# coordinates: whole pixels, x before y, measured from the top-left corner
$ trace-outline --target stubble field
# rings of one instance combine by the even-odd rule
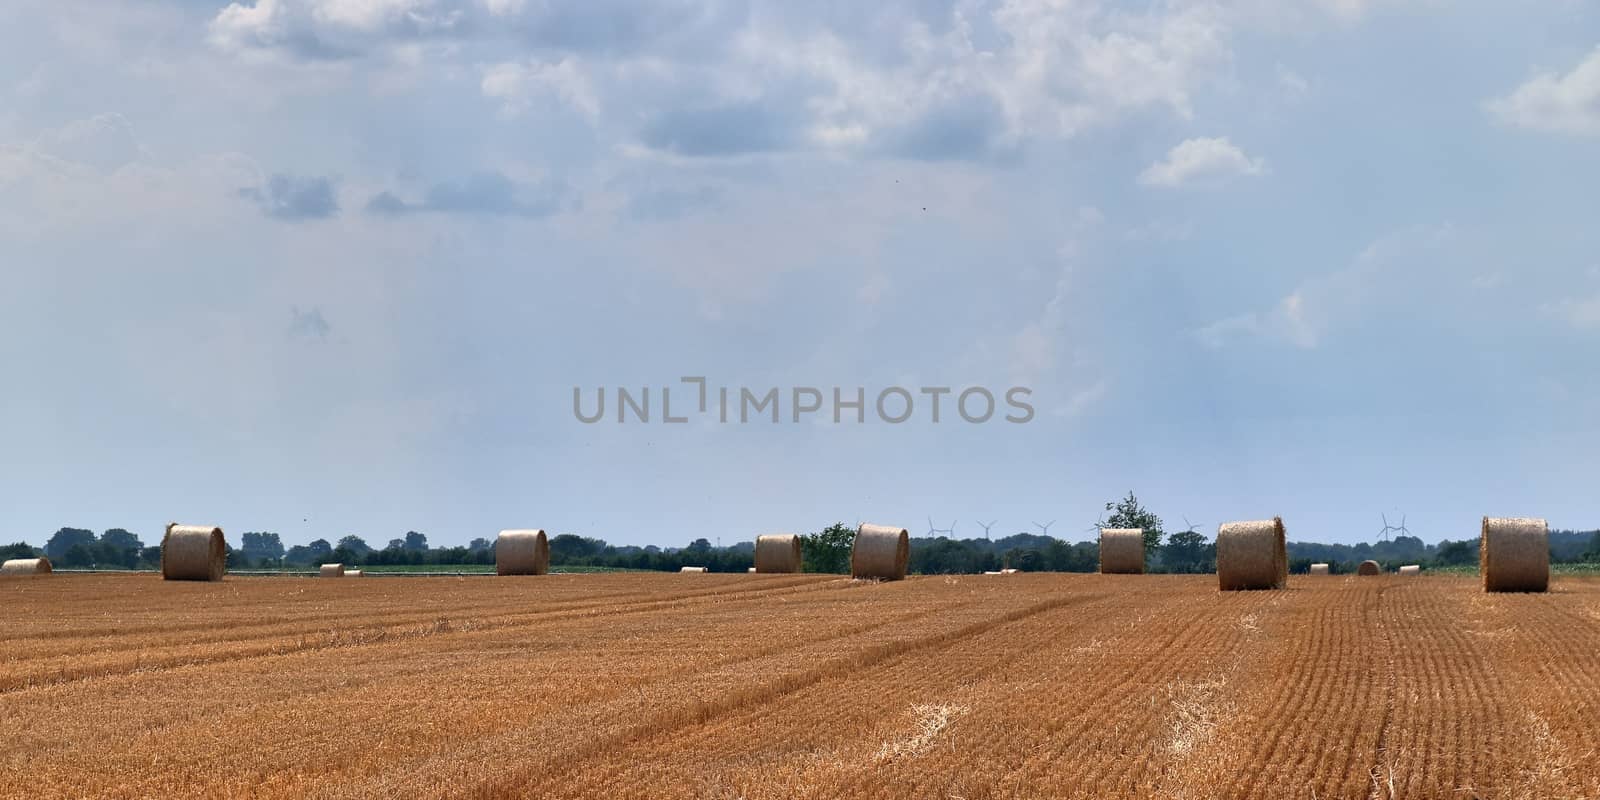
[[[1474,577],[1292,577],[1288,591],[1218,593],[1214,577],[1049,575],[926,577],[876,585],[823,576],[609,574],[510,578],[228,579],[220,584],[164,582],[153,576],[56,576],[0,582],[5,627],[0,635],[0,797],[536,797],[653,798],[1436,797],[1600,797],[1600,578],[1558,577],[1547,595],[1483,595]]]

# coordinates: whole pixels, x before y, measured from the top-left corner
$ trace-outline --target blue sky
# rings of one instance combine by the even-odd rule
[[[1055,519],[1052,534],[1083,539],[1104,503],[1133,488],[1175,528],[1282,514],[1293,539],[1348,542],[1372,538],[1385,511],[1427,540],[1473,537],[1481,515],[1545,515],[1555,527],[1600,527],[1592,480],[1600,447],[1600,225],[1600,9],[1577,0],[1506,3],[1409,0],[892,2],[873,4],[542,2],[538,0],[278,0],[108,4],[21,0],[0,32],[0,480],[0,540],[40,542],[59,526],[129,527],[151,539],[168,520],[277,531],[293,543],[354,533],[380,543],[414,528],[447,545],[521,526],[665,546],[862,520],[978,535],[977,519],[1009,534]],[[572,388],[680,386],[680,376],[705,376],[712,386],[788,387],[1030,387],[1037,414],[1028,424],[941,422],[834,424],[826,411],[798,423],[580,424],[572,413]]]

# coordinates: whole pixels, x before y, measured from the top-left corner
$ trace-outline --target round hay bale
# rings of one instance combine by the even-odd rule
[[[747,573],[756,573],[757,569],[754,566],[747,568]]]
[[[48,558],[13,559],[7,560],[0,564],[0,575],[11,576],[24,576],[48,574],[52,572],[52,566]]]
[[[356,578],[363,577],[363,572],[359,569],[352,570],[347,568],[343,573],[343,577],[352,578],[352,577]]]
[[[226,546],[223,531],[219,527],[182,525],[171,523],[166,528],[161,547],[161,572],[164,580],[183,580],[220,581],[226,572]]]
[[[344,577],[346,573],[345,569],[342,563],[333,563],[329,564],[321,564],[319,571],[319,577],[327,578],[336,577]]]
[[[1220,589],[1224,591],[1285,588],[1287,581],[1287,561],[1285,531],[1281,518],[1275,517],[1269,520],[1230,522],[1220,525],[1216,541],[1217,569]]]
[[[1005,573],[1002,571],[985,571],[981,574],[986,575],[990,575],[995,576],[1002,575]]]
[[[1100,556],[1100,573],[1105,574],[1143,574],[1145,570],[1145,543],[1142,529],[1101,529],[1099,550]]]
[[[801,539],[793,534],[770,534],[758,536],[755,546],[753,571],[760,573],[801,573],[802,559]]]
[[[1549,551],[1547,522],[1540,518],[1492,518],[1484,517],[1480,542],[1480,570],[1485,591],[1498,592],[1547,592],[1549,580]]]
[[[709,572],[708,568],[703,566],[684,566],[680,568],[680,573],[698,574]]]
[[[900,580],[906,576],[909,559],[909,535],[906,529],[872,524],[861,524],[853,541],[851,556],[851,578],[862,579]]]
[[[1419,576],[1421,570],[1420,565],[1403,565],[1398,570],[1398,574],[1402,576]]]
[[[1005,575],[1018,574],[1021,570],[1014,568],[1003,568],[1000,572],[1000,574]]]
[[[1364,560],[1358,565],[1357,576],[1374,576],[1382,573],[1382,569],[1378,562],[1374,560]]]
[[[501,576],[512,575],[546,575],[549,570],[549,545],[545,531],[541,529],[512,529],[500,531],[495,544],[496,574]]]
[[[1310,565],[1309,572],[1310,575],[1330,575],[1330,565],[1326,563],[1314,563]]]

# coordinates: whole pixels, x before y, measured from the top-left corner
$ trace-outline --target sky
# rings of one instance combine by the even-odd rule
[[[1105,504],[1132,490],[1174,530],[1281,515],[1295,541],[1373,540],[1386,513],[1426,541],[1475,537],[1481,516],[1544,516],[1554,528],[1600,528],[1594,480],[1600,448],[1600,8],[1580,0],[1231,0],[828,3],[496,0],[305,0],[101,2],[13,0],[0,39],[0,537],[40,544],[58,527],[129,528],[153,542],[167,521],[280,533],[287,544],[354,534],[381,543],[414,529],[447,546],[527,526],[661,547],[868,521],[970,536],[1028,531],[1086,540]],[[717,388],[779,391],[780,420],[719,421]],[[953,414],[955,397],[973,387],[997,397],[997,414],[980,423]],[[651,392],[651,419],[616,421],[617,388]],[[899,386],[914,403],[905,423],[884,422],[874,400]],[[795,388],[817,388],[822,410],[793,415]],[[1025,423],[1004,420],[1013,386],[1033,410]],[[833,388],[866,406],[834,421]],[[688,377],[702,377],[713,401],[703,415]],[[604,387],[611,416],[585,424],[593,404]]]

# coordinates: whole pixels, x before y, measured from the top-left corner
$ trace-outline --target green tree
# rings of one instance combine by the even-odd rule
[[[63,527],[50,537],[45,546],[46,555],[53,561],[64,561],[67,551],[74,546],[81,545],[87,548],[92,546],[96,540],[95,534],[91,530]]]
[[[1476,544],[1470,541],[1445,541],[1440,543],[1435,555],[1435,559],[1438,563],[1443,565],[1464,566],[1474,564],[1478,558],[1478,550]]]
[[[360,537],[355,535],[347,535],[339,540],[335,549],[342,549],[359,559],[372,552],[372,548]]]
[[[404,541],[404,546],[407,550],[424,551],[428,549],[427,537],[423,534],[415,531],[409,531],[405,534]]]
[[[1582,556],[1583,561],[1593,563],[1600,562],[1600,531],[1596,531],[1592,537],[1587,549]]]
[[[0,546],[0,560],[6,560],[20,558],[34,558],[37,554],[33,547],[23,542],[19,542],[10,545]]]
[[[807,572],[820,573],[847,573],[849,569],[851,550],[856,532],[840,523],[835,523],[818,532],[801,536],[803,570]]]
[[[1096,524],[1101,528],[1142,529],[1145,547],[1145,557],[1147,566],[1152,555],[1159,551],[1162,539],[1165,534],[1160,517],[1146,509],[1140,504],[1132,490],[1123,500],[1105,503],[1105,511],[1112,512],[1108,518],[1099,520]]]
[[[241,550],[244,556],[254,560],[269,559],[275,562],[285,557],[285,549],[278,534],[269,532],[244,532],[241,537]]]
[[[1200,573],[1209,572],[1214,569],[1214,550],[1204,535],[1191,529],[1170,534],[1167,542],[1162,549],[1162,559],[1164,567],[1173,573]]]

